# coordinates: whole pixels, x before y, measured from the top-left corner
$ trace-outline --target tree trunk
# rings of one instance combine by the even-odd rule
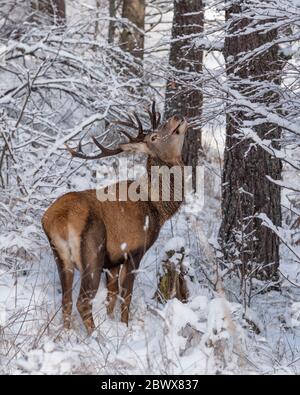
[[[100,0],[96,0],[96,5],[95,3],[96,11],[96,16],[94,36],[94,39],[96,42],[99,34],[99,23],[100,13],[100,9],[101,5]]]
[[[191,41],[198,33],[199,35],[203,32],[204,22],[204,8],[202,0],[184,0],[178,1],[174,0],[174,12],[172,32],[172,41],[170,51],[169,63],[173,74],[169,79],[166,92],[166,117],[169,117],[178,112],[185,116],[191,121],[195,120],[201,116],[203,99],[200,86],[194,89],[193,84],[202,72],[203,66],[203,51],[195,46]],[[192,128],[189,132],[186,139],[183,154],[184,162],[195,169],[198,163],[199,153],[201,150],[201,130],[198,128]],[[194,175],[194,188],[196,179]],[[190,34],[194,37],[187,38]],[[179,37],[186,37],[181,39]]]
[[[59,25],[59,24],[63,24],[65,23],[66,15],[66,11],[65,0],[32,0],[32,8],[44,14],[45,14],[51,18],[51,23]]]
[[[189,293],[186,280],[186,269],[183,264],[185,258],[186,252],[183,247],[178,251],[172,250],[166,252],[167,258],[162,263],[163,274],[161,276],[159,280],[158,289],[155,294],[155,296],[159,302],[165,304],[169,300],[176,298],[183,303],[187,302],[189,297]]]
[[[130,53],[137,58],[143,59],[144,51],[144,39],[145,17],[145,0],[123,0],[122,18],[128,19],[129,23],[125,26],[121,34],[120,41],[121,48],[125,51]]]
[[[116,0],[109,0],[109,18],[110,16],[108,35],[108,41],[111,45],[112,44],[114,43],[115,31],[115,23],[114,19],[116,18]]]
[[[250,128],[262,140],[271,140],[271,148],[280,150],[281,129],[275,124],[262,121],[248,109],[236,110],[240,103],[235,99],[236,105],[227,111],[226,142],[222,189],[222,223],[220,231],[220,240],[225,260],[235,263],[242,277],[254,271],[254,275],[259,278],[276,279],[279,265],[279,238],[273,231],[262,225],[262,220],[256,217],[261,214],[265,215],[272,221],[275,226],[280,226],[282,221],[281,208],[281,189],[269,179],[280,180],[282,171],[282,162],[263,149],[251,139],[246,137],[243,128]],[[272,106],[273,111],[279,111],[279,95],[273,87],[281,83],[282,63],[279,54],[279,49],[277,45],[266,45],[276,39],[278,33],[275,28],[263,33],[256,32],[240,34],[240,30],[248,26],[250,19],[244,17],[242,2],[236,2],[227,8],[226,19],[229,23],[225,41],[225,55],[229,88],[247,100]],[[251,56],[246,60],[240,61],[240,57],[250,53],[257,48],[265,46],[256,56]],[[272,23],[272,20],[258,22],[256,27],[267,22]],[[253,125],[256,117],[258,121],[258,126]]]

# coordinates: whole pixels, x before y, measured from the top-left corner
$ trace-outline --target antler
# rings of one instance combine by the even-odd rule
[[[66,143],[65,145],[67,149],[73,157],[88,160],[94,160],[112,156],[116,155],[124,151],[121,148],[109,149],[105,147],[92,135],[92,139],[95,145],[99,148],[101,152],[97,155],[91,156],[84,154],[82,150],[82,145],[80,141],[77,150],[71,149]],[[143,141],[147,132],[144,131],[142,123],[138,115],[134,111],[133,115],[135,119],[128,115],[126,121],[114,121],[111,123],[133,129],[139,132],[135,137],[123,130],[118,131],[123,134],[129,140],[128,143],[137,143]],[[148,115],[149,113],[152,128],[152,132],[156,130],[160,122],[161,118],[161,114],[158,112],[156,112],[156,104],[154,100],[152,106],[151,112],[149,108],[147,109]]]
[[[138,131],[138,135],[137,136],[133,138],[130,134],[124,131],[119,131],[123,134],[128,138],[130,143],[134,143],[138,142],[143,141],[144,138],[146,133],[143,128],[142,122],[141,121],[137,114],[134,112],[133,114],[137,123],[137,125],[131,116],[129,114],[126,121],[114,121],[111,123],[118,125],[128,127],[137,131]]]
[[[95,145],[99,148],[101,152],[97,155],[91,156],[84,154],[82,150],[82,145],[80,141],[77,150],[70,148],[66,143],[65,145],[70,154],[74,157],[87,160],[94,160],[114,156],[124,151],[121,148],[109,149],[105,147],[92,135],[92,139]],[[134,115],[138,125],[136,125],[132,118],[129,115],[127,121],[116,121],[112,123],[132,128],[139,131],[138,136],[134,137],[125,131],[119,131],[126,136],[129,141],[128,143],[135,143],[143,141],[145,134],[140,120],[135,112]]]
[[[142,123],[140,119],[136,113],[134,112],[133,114],[137,123],[137,125],[130,115],[129,117],[128,115],[128,120],[126,121],[116,121],[113,123],[123,126],[129,127],[134,129],[138,131],[140,136],[144,138],[144,136],[148,131],[145,132],[143,129]],[[156,103],[157,102],[153,101],[151,109],[150,108],[146,108],[146,110],[149,115],[150,120],[151,124],[151,131],[155,131],[158,127],[160,123],[161,119],[161,113],[156,111]],[[129,137],[127,133],[123,131],[122,133]]]
[[[92,139],[94,143],[101,151],[98,155],[90,156],[87,155],[82,152],[82,148],[81,141],[79,144],[77,150],[75,150],[71,148],[66,144],[65,145],[66,148],[72,156],[73,157],[74,157],[86,160],[94,160],[112,156],[116,155],[122,152],[122,148],[113,149],[109,149],[100,144],[94,136],[92,136]]]
[[[151,112],[149,108],[146,109],[146,110],[148,113],[150,118],[152,129],[152,131],[155,131],[158,127],[160,123],[161,119],[161,114],[158,112],[156,112],[156,103],[157,102],[153,101],[152,106]]]

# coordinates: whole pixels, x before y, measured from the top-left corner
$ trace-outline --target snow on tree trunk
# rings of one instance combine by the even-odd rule
[[[203,53],[202,49],[196,47],[192,41],[197,34],[201,35],[203,31],[204,19],[203,3],[202,0],[183,0],[181,1],[174,1],[174,12],[172,32],[172,39],[170,53],[169,63],[172,75],[169,79],[166,92],[166,117],[179,113],[188,117],[190,121],[197,119],[201,116],[202,104],[203,99],[200,86],[195,89],[196,80],[202,72],[203,62]],[[199,153],[201,149],[201,131],[199,127],[194,127],[189,132],[186,138],[183,154],[184,160],[186,164],[196,167],[198,163]],[[195,182],[196,178],[194,176],[194,187],[196,186]],[[179,38],[184,36],[184,40]]]
[[[273,111],[280,113],[279,95],[277,87],[281,84],[282,62],[280,58],[278,45],[272,43],[278,36],[278,31],[274,28],[269,26],[277,22],[271,19],[267,20],[245,18],[243,12],[247,9],[242,1],[229,4],[226,12],[227,28],[225,43],[225,53],[228,82],[229,105],[227,109],[226,143],[224,163],[222,191],[222,223],[220,231],[220,238],[225,260],[232,261],[238,265],[240,274],[244,276],[258,266],[254,276],[261,278],[276,278],[279,264],[279,238],[272,230],[262,225],[262,220],[256,217],[262,213],[266,214],[275,226],[280,226],[282,221],[281,206],[281,188],[270,180],[281,180],[282,162],[271,153],[261,147],[260,142],[267,139],[270,143],[270,151],[280,151],[281,128],[276,124],[271,123],[267,116],[263,119],[253,113],[247,105],[243,105],[243,100],[249,100],[256,108],[263,104],[271,107]],[[264,25],[269,28],[264,30]]]

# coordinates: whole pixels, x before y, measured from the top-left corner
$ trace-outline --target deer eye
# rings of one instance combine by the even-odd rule
[[[152,141],[150,142],[155,142],[157,139],[157,135],[152,135],[154,136],[151,136],[150,140]]]

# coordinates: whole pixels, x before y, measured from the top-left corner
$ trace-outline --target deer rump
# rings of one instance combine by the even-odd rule
[[[94,329],[94,325],[91,319],[90,302],[96,295],[99,285],[102,270],[106,271],[108,293],[107,302],[107,310],[109,315],[113,314],[118,297],[122,299],[121,314],[121,321],[127,323],[135,274],[139,267],[140,262],[146,251],[151,247],[158,237],[160,226],[157,222],[158,216],[156,209],[143,202],[98,202],[95,191],[86,191],[69,193],[60,198],[48,210],[43,219],[44,230],[48,237],[57,263],[64,296],[63,301],[63,312],[66,329],[70,327],[70,316],[72,308],[72,287],[75,268],[81,272],[81,289],[77,304],[77,307],[86,327]],[[147,221],[148,226],[144,227]]]

